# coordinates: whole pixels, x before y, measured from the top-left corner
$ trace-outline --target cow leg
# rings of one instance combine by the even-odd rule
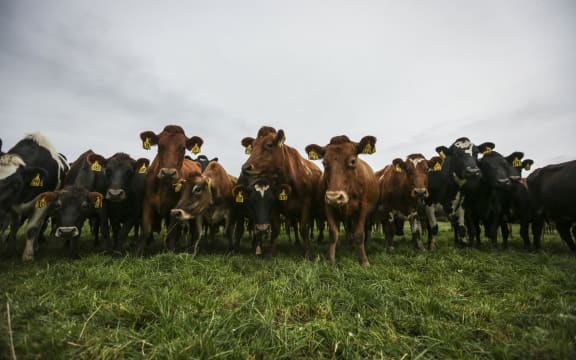
[[[16,239],[17,231],[19,230],[21,217],[17,212],[11,211],[10,216],[10,231],[7,240],[7,255],[12,256],[16,254]]]
[[[525,250],[529,250],[530,249],[529,228],[529,223],[526,219],[522,219],[520,223],[520,235],[523,241]]]
[[[536,216],[532,223],[532,230],[534,238],[534,250],[540,250],[544,228],[544,218],[542,214]]]
[[[337,221],[333,220],[329,217],[328,220],[328,225],[330,242],[329,249],[329,260],[331,264],[335,264],[336,262],[336,248],[338,243],[339,233],[339,224]]]
[[[152,235],[152,227],[154,218],[153,217],[153,212],[152,205],[145,203],[143,207],[142,222],[141,235],[137,246],[136,253],[137,256],[144,256],[145,254],[146,247],[151,239]]]
[[[366,254],[365,247],[365,236],[366,214],[363,212],[361,212],[359,221],[355,225],[354,238],[355,244],[357,249],[359,262],[362,267],[369,267],[369,262]]]
[[[502,245],[503,249],[507,249],[508,247],[508,241],[510,234],[510,228],[511,224],[510,224],[506,221],[501,221],[500,223],[500,227],[502,235]]]
[[[310,226],[312,218],[311,209],[311,203],[305,203],[303,209],[300,221],[300,234],[304,244],[304,257],[309,259],[311,255],[310,233]]]
[[[573,240],[572,238],[571,231],[571,222],[556,222],[556,224],[557,230],[563,240],[568,246],[573,253],[576,254],[576,245]]]
[[[192,249],[192,253],[194,257],[197,255],[199,248],[199,244],[202,238],[203,234],[203,220],[202,216],[198,216],[195,220],[194,222],[195,226],[195,239],[194,244]]]
[[[30,261],[34,260],[34,255],[35,249],[37,242],[38,237],[42,229],[48,214],[48,206],[43,208],[36,208],[33,213],[28,222],[26,230],[26,241],[25,248],[22,255],[22,261]]]
[[[70,259],[79,259],[78,246],[78,244],[80,236],[73,236],[72,238],[68,239],[68,244],[69,242],[68,249],[68,255]]]
[[[239,247],[240,241],[245,229],[245,223],[244,218],[240,217],[238,217],[234,219],[233,239],[233,242],[231,238],[229,244],[229,252],[233,253],[234,254],[239,252]]]
[[[435,214],[435,210],[434,205],[426,205],[425,208],[426,217],[428,221],[428,248],[430,251],[434,251],[436,247],[436,237],[439,231],[437,220]]]

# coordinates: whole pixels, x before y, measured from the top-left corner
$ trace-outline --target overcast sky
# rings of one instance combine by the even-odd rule
[[[107,157],[122,150],[136,157],[153,157],[155,153],[142,150],[139,133],[148,129],[159,133],[166,124],[181,125],[188,136],[196,135],[204,138],[203,155],[218,157],[229,173],[237,176],[246,157],[239,141],[246,136],[254,136],[263,124],[285,129],[287,144],[302,152],[308,143],[326,144],[332,136],[344,134],[357,141],[366,134],[378,137],[376,154],[363,156],[377,171],[395,158],[418,152],[430,157],[438,145],[450,145],[457,137],[466,136],[478,144],[490,140],[504,156],[518,149],[534,160],[536,167],[576,158],[576,0],[434,0],[411,1],[359,0],[338,1],[296,0],[160,1],[0,0],[0,134],[5,152],[29,132],[41,131],[71,162],[89,148]]]

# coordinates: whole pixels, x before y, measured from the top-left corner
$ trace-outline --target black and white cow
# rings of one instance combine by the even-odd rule
[[[535,217],[533,220],[534,241],[536,249],[540,247],[544,222],[549,221],[555,223],[557,230],[561,237],[566,243],[572,252],[576,254],[576,246],[573,237],[576,237],[576,227],[574,227],[576,220],[576,160],[550,165],[537,169],[527,177],[527,183],[531,198],[535,211]]]
[[[26,218],[30,217],[34,211],[35,198],[40,194],[46,191],[52,191],[60,188],[63,178],[69,168],[66,158],[55,150],[46,137],[39,133],[29,134],[0,157],[0,210],[10,214],[11,220],[10,233],[8,237],[8,254],[14,254],[16,249],[16,235],[19,228]]]
[[[426,206],[426,213],[429,224],[429,236],[435,237],[438,232],[438,227],[435,214],[435,205],[441,204],[445,212],[449,217],[454,229],[455,245],[460,246],[466,244],[467,233],[463,203],[467,194],[473,192],[478,185],[482,173],[478,165],[478,149],[466,136],[456,140],[450,147],[440,146],[435,149],[443,160],[439,168],[434,169],[434,165],[430,167],[434,172],[433,176],[429,176],[429,197],[425,200]]]

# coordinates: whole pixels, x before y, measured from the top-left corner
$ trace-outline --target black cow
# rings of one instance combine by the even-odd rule
[[[204,171],[209,163],[213,161],[218,161],[218,157],[212,158],[210,161],[207,156],[203,155],[199,155],[195,158],[197,159],[191,159],[193,158],[187,155],[184,157],[188,158],[188,159],[198,163],[201,165],[202,172],[204,172]]]
[[[35,203],[37,209],[46,209],[47,214],[52,218],[55,237],[65,239],[68,245],[68,256],[75,259],[79,258],[78,249],[78,242],[82,229],[84,221],[96,211],[101,211],[103,207],[103,197],[101,193],[88,191],[85,187],[73,186],[66,186],[61,190],[43,193],[38,196]]]
[[[60,187],[68,166],[66,158],[57,152],[47,139],[38,132],[27,136],[0,157],[0,210],[10,214],[11,220],[10,233],[8,237],[8,253],[14,254],[16,249],[16,235],[19,228],[26,218],[30,217],[34,211],[35,198],[42,192],[55,190]]]
[[[273,238],[278,236],[280,224],[279,202],[286,201],[291,191],[290,185],[284,184],[278,184],[274,181],[264,177],[258,177],[260,178],[250,179],[248,184],[238,184],[233,189],[233,196],[237,205],[241,206],[243,205],[251,224],[253,224],[253,228],[250,229],[253,236],[253,249],[257,255],[262,255],[262,240],[265,235],[269,235]],[[238,250],[239,244],[235,242],[234,249]],[[235,241],[239,241],[238,237]]]
[[[561,237],[572,251],[576,255],[576,246],[572,237],[576,237],[576,230],[573,226],[576,221],[576,160],[550,165],[536,170],[526,178],[531,198],[535,211],[535,217],[533,220],[534,244],[536,248],[540,247],[544,222],[549,221],[555,223],[557,230]],[[570,232],[572,228],[572,234]]]
[[[467,235],[464,212],[462,205],[467,194],[472,193],[478,185],[481,175],[481,171],[478,166],[478,149],[466,136],[458,139],[448,148],[444,146],[440,146],[435,149],[443,160],[438,169],[433,174],[429,174],[429,196],[426,200],[426,213],[428,218],[429,236],[435,237],[438,232],[437,222],[435,216],[435,204],[441,204],[446,214],[448,214],[454,230],[455,245],[460,246],[466,244],[465,239]],[[433,164],[430,169],[435,170]]]

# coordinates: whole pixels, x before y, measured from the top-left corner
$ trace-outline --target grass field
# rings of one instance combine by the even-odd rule
[[[444,224],[436,253],[418,253],[407,240],[399,239],[399,246],[390,254],[378,234],[366,248],[371,265],[367,270],[358,265],[354,249],[346,243],[339,248],[337,265],[331,266],[326,262],[327,242],[315,245],[316,259],[303,260],[299,248],[281,239],[278,257],[258,259],[248,254],[248,241],[243,242],[244,253],[236,256],[226,256],[224,240],[201,244],[201,253],[195,258],[187,254],[160,254],[145,258],[123,257],[114,259],[93,253],[88,235],[83,239],[82,260],[68,261],[58,242],[49,243],[33,263],[23,263],[18,259],[3,260],[0,264],[2,302],[0,308],[0,358],[37,359],[117,359],[130,358],[185,359],[195,358],[270,359],[330,358],[345,359],[572,359],[576,358],[576,260],[556,235],[547,235],[542,253],[523,252],[516,228],[509,250],[458,249],[453,246],[449,230]]]

